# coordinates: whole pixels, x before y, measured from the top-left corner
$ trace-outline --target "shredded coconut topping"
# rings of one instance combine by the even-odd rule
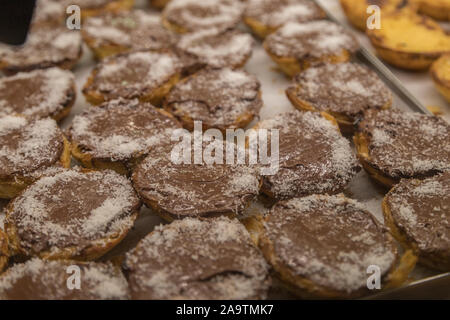
[[[64,20],[65,14],[65,8],[64,4],[54,0],[37,0],[34,12],[32,23],[35,24],[47,23],[49,22],[60,23]]]
[[[132,227],[135,218],[134,213],[139,209],[139,201],[128,179],[112,171],[96,171],[85,173],[75,170],[66,170],[53,176],[47,176],[40,179],[30,186],[19,196],[13,200],[11,210],[7,212],[7,220],[15,226],[22,247],[31,254],[46,251],[74,247],[75,252],[79,252],[96,241],[108,238],[128,231]]]
[[[83,26],[83,31],[84,35],[93,40],[96,46],[115,44],[123,46],[132,49],[149,49],[156,50],[168,48],[176,42],[176,36],[164,28],[161,23],[159,15],[139,10],[132,10],[134,11],[123,12],[119,14],[102,15],[97,17],[89,18]]]
[[[392,95],[389,90],[373,71],[359,64],[353,63],[342,63],[338,64],[327,64],[320,66],[309,68],[295,77],[294,83],[289,90],[293,90],[297,98],[309,104],[317,110],[335,112],[347,115],[353,118],[357,116],[362,117],[363,112],[368,109],[380,109],[390,104],[392,100]]]
[[[274,28],[280,27],[288,22],[300,22],[302,23],[323,18],[323,12],[313,1],[307,0],[247,0],[247,7],[245,13],[245,17],[251,18],[267,26]]]
[[[286,267],[296,276],[302,277],[312,281],[317,285],[331,289],[345,292],[349,294],[367,287],[367,268],[373,264],[380,268],[382,277],[387,274],[395,262],[396,256],[396,246],[392,239],[371,214],[364,210],[363,205],[342,196],[320,196],[314,195],[303,198],[297,198],[276,204],[270,212],[264,225],[264,236],[272,243],[277,264],[274,268]]]
[[[223,67],[240,67],[250,56],[252,52],[254,41],[251,35],[235,30],[229,30],[225,32],[220,32],[216,29],[208,29],[183,36],[177,46],[182,50],[196,57],[200,62],[210,66],[218,68]]]
[[[174,120],[163,114],[157,109],[148,103],[142,103],[136,100],[113,100],[99,107],[89,109],[74,118],[70,131],[71,141],[84,151],[94,157],[107,159],[115,161],[122,160],[129,160],[133,158],[141,156],[149,152],[153,147],[162,143],[169,143],[171,135],[173,130],[179,127],[179,124]]]
[[[294,111],[281,114],[274,118],[262,121],[256,126],[259,128],[280,130],[279,137],[279,164],[280,170],[274,176],[266,176],[263,189],[277,199],[320,193],[337,193],[346,186],[360,169],[356,158],[347,140],[341,136],[338,128],[331,122],[324,118],[319,113]]]
[[[448,260],[450,257],[448,254],[450,247],[450,171],[427,179],[421,180],[409,179],[411,180],[403,180],[392,189],[386,198],[386,203],[397,227],[403,232],[418,246],[420,256],[425,256],[429,253],[434,254],[441,254]]]
[[[136,98],[143,94],[147,94],[152,90],[157,89],[178,73],[181,66],[180,62],[174,54],[145,51],[140,51],[111,57],[103,61],[95,70],[94,82],[89,89],[99,90],[108,100],[120,98]]]
[[[16,264],[0,276],[0,299],[46,299],[50,300],[67,299],[127,299],[129,295],[127,282],[121,272],[119,268],[115,267],[110,263],[80,262],[60,261],[42,260],[38,258],[34,258],[22,264]],[[69,290],[67,284],[68,279],[71,274],[67,272],[70,266],[76,267],[80,269],[80,290]]]
[[[253,76],[243,71],[226,68],[225,69],[213,70],[207,69],[199,72],[174,86],[170,93],[166,99],[166,109],[177,117],[181,119],[186,116],[194,120],[199,120],[209,127],[223,129],[235,127],[239,120],[250,115],[252,118],[259,113],[262,103],[259,94],[260,85],[258,80]]]
[[[163,13],[163,18],[167,19],[170,22],[188,30],[190,32],[203,29],[217,28],[221,30],[225,30],[236,26],[240,21],[244,8],[244,4],[239,1],[231,0],[204,0],[200,1],[194,0],[172,0],[167,5]]]
[[[0,116],[8,115],[16,113],[32,117],[41,117],[53,116],[63,109],[75,94],[74,85],[75,87],[74,76],[71,72],[57,68],[51,68],[37,71],[18,73],[13,76],[0,78]],[[21,94],[17,94],[20,90]]]
[[[373,112],[368,113],[364,121],[360,123],[359,131],[368,138],[369,159],[367,159],[374,167],[395,178],[425,176],[450,169],[450,125],[444,120],[440,118],[411,112],[402,112],[394,110],[385,110],[377,113]]]
[[[0,140],[2,143],[0,146],[0,176],[10,177],[11,175],[18,174],[25,175],[38,169],[51,166],[59,160],[63,149],[63,136],[61,131],[54,120],[48,118],[32,120],[19,116],[10,116],[0,117]]]
[[[354,53],[360,46],[354,36],[342,27],[334,23],[327,21],[314,21],[302,24],[294,22],[288,23],[266,38],[265,45],[271,53],[281,57],[294,57],[299,59],[310,58],[322,58],[328,55],[340,55],[342,50],[346,50]]]
[[[19,70],[31,68],[40,68],[52,66],[56,63],[61,63],[70,60],[77,60],[81,51],[82,41],[80,31],[69,30],[64,27],[57,28],[53,27],[42,27],[32,29],[24,45],[20,47],[6,46],[7,45],[0,46],[0,61]]]
[[[265,297],[268,286],[267,276],[268,269],[266,263],[257,249],[252,245],[250,237],[244,226],[235,220],[223,217],[203,220],[188,218],[174,222],[169,225],[158,227],[138,244],[137,248],[127,254],[125,265],[129,272],[130,286],[133,298],[168,299],[180,298],[199,299],[253,299]]]
[[[220,140],[209,143],[204,142],[201,151],[204,156],[224,152],[223,164],[208,164],[203,157],[201,164],[194,164],[194,158],[187,164],[182,163],[178,164],[172,160],[179,155],[172,156],[172,153],[177,151],[180,145],[185,145],[186,140],[192,147],[190,151],[194,152],[195,146],[190,134],[177,144],[167,145],[155,150],[138,166],[133,175],[133,182],[136,189],[144,201],[157,204],[160,209],[177,217],[194,216],[206,216],[218,214],[242,213],[247,204],[258,195],[260,186],[260,179],[256,167],[245,164],[236,164],[226,163],[226,156],[225,152],[227,148],[235,148],[235,154],[242,151],[232,143],[226,143]]]

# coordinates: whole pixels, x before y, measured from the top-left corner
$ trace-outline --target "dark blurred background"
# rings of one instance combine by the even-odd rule
[[[36,0],[0,0],[0,41],[8,44],[17,45],[23,44],[25,42],[29,27],[31,21]]]

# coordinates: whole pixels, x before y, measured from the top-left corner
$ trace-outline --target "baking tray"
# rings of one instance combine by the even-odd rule
[[[251,58],[245,66],[245,70],[257,76],[261,83],[264,105],[260,113],[261,120],[267,119],[283,112],[295,110],[286,97],[284,91],[290,84],[290,80],[278,71],[276,66],[263,49],[260,42],[257,41]],[[443,274],[417,265],[411,274],[409,283],[401,288],[383,292],[366,297],[367,299],[430,298],[450,298],[450,273]],[[394,97],[393,105],[402,110],[429,113],[403,86],[400,82],[383,63],[366,49],[362,48],[355,56],[354,60],[368,66],[377,72],[393,93]],[[350,184],[345,194],[350,197],[362,203],[379,221],[383,222],[383,216],[381,208],[381,202],[386,192],[371,180],[363,169]],[[122,242],[106,255],[101,260],[117,259],[137,244],[139,240],[152,231],[158,225],[166,223],[149,209],[143,206],[133,229]],[[88,48],[84,45],[83,52],[83,57],[74,69],[77,87],[77,98],[71,113],[61,124],[63,129],[68,128],[74,116],[80,113],[89,106],[81,92],[82,87],[95,64],[95,60]],[[295,298],[275,283],[268,298],[275,299],[291,299]],[[254,201],[247,210],[247,215],[264,213],[268,210],[260,201]],[[7,202],[0,200],[0,212]],[[146,4],[142,3],[139,7],[147,8]],[[337,21],[329,14],[330,20]],[[256,120],[248,126],[250,127],[254,124]],[[0,223],[3,218],[0,213]]]
[[[399,299],[403,298],[407,299],[416,298],[443,298],[450,299],[450,272],[442,273],[419,266],[416,267],[411,274],[411,282],[402,287],[380,293],[367,297],[367,299]],[[394,96],[393,107],[408,112],[418,112],[431,115],[432,113],[420,103],[418,99],[407,90],[400,81],[381,60],[377,57],[362,44],[360,49],[355,55],[353,59],[357,62],[361,63],[369,67],[378,74],[378,75],[390,89]],[[323,1],[314,0],[322,9],[326,13],[328,20],[332,21],[344,27],[346,27],[328,11],[327,7],[323,5]],[[386,193],[386,190],[373,190],[380,191],[381,195]],[[377,210],[381,210],[381,202]],[[381,221],[385,221],[381,217],[377,216]],[[352,187],[349,191],[352,192]],[[377,208],[372,208],[372,211]]]

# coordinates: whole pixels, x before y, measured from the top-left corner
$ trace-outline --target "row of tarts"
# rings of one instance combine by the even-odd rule
[[[5,232],[2,236],[0,262],[5,266],[10,255],[14,261],[32,259],[11,265],[0,277],[0,297],[6,299],[40,298],[51,299],[89,298],[106,299],[233,299],[265,298],[271,282],[270,268],[288,289],[302,297],[356,297],[369,293],[366,284],[368,266],[378,266],[384,288],[401,285],[417,261],[432,268],[448,271],[450,255],[450,185],[450,125],[440,118],[390,110],[392,95],[375,74],[366,68],[348,61],[357,44],[349,33],[327,21],[290,23],[269,36],[265,46],[279,52],[303,50],[302,59],[277,61],[283,71],[296,77],[286,92],[293,105],[302,111],[289,112],[258,123],[255,128],[280,129],[279,171],[273,175],[261,177],[258,166],[177,163],[170,157],[174,144],[170,142],[173,131],[182,127],[192,130],[194,120],[202,120],[204,128],[227,129],[245,127],[257,116],[262,104],[259,81],[238,67],[245,65],[246,57],[234,66],[223,50],[243,43],[242,38],[223,45],[224,33],[206,46],[198,33],[189,34],[201,44],[195,54],[176,48],[170,51],[142,50],[116,55],[101,62],[95,67],[83,91],[88,101],[98,106],[88,108],[74,119],[69,129],[64,134],[56,123],[68,114],[75,98],[72,73],[44,64],[34,65],[46,68],[1,78],[0,159],[0,193],[2,198],[12,198],[6,209]],[[122,270],[108,263],[78,261],[97,260],[122,240],[133,226],[142,202],[171,223],[157,228],[126,255]],[[391,189],[382,204],[387,228],[383,226],[360,204],[340,194],[360,169],[360,163],[376,181]],[[244,217],[245,207],[261,193],[275,203],[265,217]],[[74,264],[82,268],[82,290],[68,290],[66,269]],[[128,26],[136,26],[134,15],[146,17],[145,11],[120,13],[119,21]],[[347,140],[340,131],[354,136],[359,162]],[[72,155],[84,168],[69,169]],[[392,235],[405,247],[405,252],[400,256]],[[59,50],[72,41],[53,39]],[[205,143],[202,148],[211,152],[211,144]],[[109,29],[101,34],[118,35]]]

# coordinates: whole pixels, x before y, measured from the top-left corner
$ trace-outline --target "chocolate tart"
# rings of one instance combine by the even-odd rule
[[[208,29],[217,29],[221,31],[236,27],[241,20],[244,9],[244,5],[243,1],[237,0],[210,0],[206,1],[188,0],[172,0],[165,8],[162,14],[163,24],[169,29],[178,33],[188,33]]]
[[[78,5],[81,10],[81,15],[82,19],[89,18],[87,17],[97,16],[109,13],[117,13],[130,10],[134,6],[135,0],[74,0],[62,0],[66,7],[70,5]]]
[[[110,263],[104,263],[86,262],[82,263],[73,261],[56,261],[42,260],[38,258],[34,258],[24,263],[14,265],[0,276],[0,300],[110,300],[127,299],[129,296],[128,284],[121,271],[120,268],[114,266]],[[72,280],[79,270],[79,275],[80,287],[77,289],[75,280]]]
[[[404,178],[424,178],[450,169],[450,125],[444,120],[437,117],[411,112],[401,112],[397,110],[384,110],[379,112],[371,111],[367,112],[364,119],[360,124],[354,139],[359,159],[370,176],[376,181],[389,188]]]
[[[369,268],[374,266],[379,270],[381,279],[381,290],[402,284],[407,278],[409,273],[415,266],[416,257],[409,251],[399,260],[396,244],[387,230],[360,204],[343,196],[312,195],[307,197],[278,202],[267,215],[264,220],[259,241],[259,245],[265,257],[274,269],[276,274],[283,282],[287,289],[300,297],[309,298],[355,298],[371,293],[368,288]]]
[[[177,46],[179,50],[197,60],[198,64],[204,65],[215,68],[229,67],[232,68],[240,68],[244,66],[252,54],[254,42],[252,36],[246,33],[233,29],[228,30],[223,32],[219,32],[215,29],[208,29],[182,36]]]
[[[294,111],[281,114],[271,119],[264,120],[256,125],[255,129],[279,130],[279,169],[275,174],[265,176],[261,191],[270,198],[278,200],[314,194],[333,194],[342,192],[360,169],[360,167],[348,141],[340,133],[336,120],[326,113],[306,112]]]
[[[0,116],[20,114],[33,118],[41,118],[50,117],[57,121],[64,119],[70,112],[76,98],[76,92],[74,75],[69,71],[56,68],[47,68],[49,69],[37,70],[29,72],[21,72],[12,76],[0,78]]]
[[[431,268],[443,271],[450,271],[450,171],[422,180],[415,179],[403,180],[398,184],[388,193],[383,202],[383,210],[386,223],[397,240],[407,249],[412,249],[419,258],[419,263]]]
[[[163,27],[159,16],[155,14],[150,13],[140,10],[136,10],[114,14],[110,14],[89,18],[83,26],[82,33],[84,40],[99,60],[109,56],[124,52],[141,49],[156,50],[167,50],[173,47],[177,41],[177,36]]]
[[[157,145],[163,143],[170,143],[172,131],[182,126],[168,113],[153,106],[149,103],[142,103],[137,100],[125,100],[121,99],[104,103],[100,106],[87,109],[75,117],[69,130],[69,138],[71,142],[73,157],[79,161],[87,168],[104,169],[111,169],[122,174],[128,174],[136,165],[141,160]]]
[[[149,0],[150,5],[155,8],[160,10],[164,8],[171,0]]]
[[[8,199],[16,196],[26,187],[37,179],[51,171],[60,168],[70,166],[70,146],[68,142],[54,120],[49,118],[37,119],[31,119],[21,116],[11,116],[0,117],[0,141],[2,141],[2,145],[0,149],[0,198],[4,198]]]
[[[308,0],[248,0],[243,20],[257,36],[263,39],[267,36],[275,31],[288,22],[294,22],[303,23],[323,19],[325,18],[325,14],[321,8],[312,1]]]
[[[292,22],[288,23],[267,37],[263,44],[266,51],[284,73],[291,77],[301,72],[314,65],[326,62],[331,63],[340,63],[349,61],[352,54],[359,49],[359,44],[354,36],[344,28],[334,23],[327,21],[315,21],[307,23],[300,23]]]
[[[6,209],[5,230],[8,236],[11,254],[28,257],[33,256],[54,260],[59,259],[92,260],[99,258],[120,242],[132,227],[140,209],[140,201],[131,184],[127,178],[112,171],[93,171],[85,172],[73,169],[64,171],[54,175],[41,178],[27,188],[9,203]]]
[[[157,228],[140,242],[137,247],[128,253],[124,265],[129,282],[132,299],[186,299],[199,300],[262,299],[266,297],[270,282],[267,264],[259,251],[252,243],[248,233],[240,222],[222,216],[221,218],[203,219],[187,218]]]
[[[225,143],[219,140],[198,145],[192,142],[200,132],[195,131],[193,135],[181,132],[178,138],[183,138],[179,142],[155,148],[136,168],[132,175],[133,185],[145,204],[166,220],[170,221],[187,217],[212,217],[221,215],[232,216],[240,216],[251,201],[255,199],[259,192],[261,181],[258,168],[244,163],[238,163],[236,157],[233,165],[226,159],[226,150],[231,149],[235,155],[246,151],[236,147],[234,143]],[[186,147],[186,143],[192,144],[191,153],[186,154],[186,149],[182,152],[179,147]],[[222,163],[217,163],[215,153],[223,152]],[[197,158],[201,153],[202,159]]]
[[[291,102],[297,109],[305,111],[323,111],[332,115],[338,122],[343,133],[351,133],[355,131],[357,124],[363,117],[364,112],[368,110],[379,110],[391,108],[392,100],[392,95],[390,91],[374,72],[359,64],[353,63],[342,63],[340,64],[326,64],[308,69],[294,77],[293,83],[286,91],[287,96]]]
[[[63,69],[72,69],[81,57],[82,53],[82,40],[80,32],[76,30],[69,30],[65,27],[46,26],[32,29],[30,32],[26,41],[22,46],[14,46],[0,45],[0,71],[8,75],[14,74],[21,71],[30,71],[36,69],[42,69],[52,67],[59,67]]]
[[[183,126],[189,130],[194,130],[194,121],[201,121],[204,129],[213,128],[217,128],[223,131],[229,128],[244,128],[258,115],[263,103],[261,97],[260,84],[258,80],[253,76],[244,71],[225,68],[223,69],[205,69],[189,77],[184,79],[175,85],[165,100],[164,104],[164,108],[182,122]]]
[[[9,254],[7,237],[3,230],[3,225],[0,225],[0,274],[6,267],[8,263]]]
[[[137,51],[133,52],[116,55],[103,60],[92,71],[83,88],[83,92],[88,102],[97,106],[103,102],[120,98],[131,99],[136,98],[143,102],[149,102],[157,106],[161,103],[163,99],[174,85],[179,81],[182,65],[179,59],[173,52]]]

